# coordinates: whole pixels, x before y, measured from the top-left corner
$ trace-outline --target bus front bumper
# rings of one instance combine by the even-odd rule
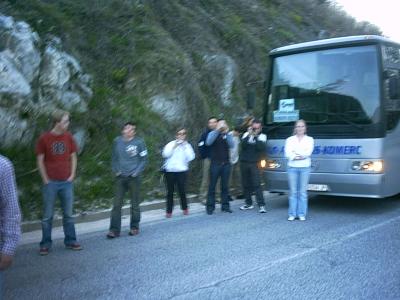
[[[309,183],[310,185],[327,187],[327,191],[308,191],[312,194],[330,195],[356,197],[382,198],[387,196],[382,194],[382,185],[384,178],[384,174],[348,174],[326,173],[311,173]],[[265,171],[266,190],[273,192],[289,192],[287,173],[286,172],[270,171]]]

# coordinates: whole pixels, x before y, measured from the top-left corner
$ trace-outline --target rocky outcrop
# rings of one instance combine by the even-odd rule
[[[64,51],[60,39],[56,37],[47,38],[45,42],[31,28],[26,22],[15,22],[12,17],[0,15],[0,133],[0,144],[4,147],[9,147],[17,144],[22,145],[31,143],[36,120],[41,115],[47,114],[56,108],[62,108],[72,112],[82,113],[87,111],[87,104],[93,93],[90,87],[91,83],[91,77],[83,72],[79,62],[72,56]],[[83,148],[85,135],[82,131],[80,143]]]

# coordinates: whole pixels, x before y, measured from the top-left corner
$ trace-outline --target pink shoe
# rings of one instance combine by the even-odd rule
[[[189,214],[189,210],[188,209],[184,209],[186,210],[183,210],[183,215],[188,215]]]
[[[171,218],[172,217],[172,213],[166,213],[166,218]]]

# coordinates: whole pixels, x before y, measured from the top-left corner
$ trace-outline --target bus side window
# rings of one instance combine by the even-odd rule
[[[400,71],[396,69],[386,69],[384,72],[384,91],[386,106],[386,122],[387,130],[391,130],[395,128],[399,122],[400,118]]]

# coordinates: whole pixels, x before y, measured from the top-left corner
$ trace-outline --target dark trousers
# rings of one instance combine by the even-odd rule
[[[178,191],[180,199],[180,205],[182,210],[186,210],[188,208],[185,188],[185,184],[187,175],[187,172],[166,172],[165,175],[167,190],[167,213],[172,213],[174,204],[173,198],[174,192],[174,187],[177,186]]]
[[[252,194],[255,193],[256,198],[258,206],[264,206],[265,204],[263,193],[261,186],[260,172],[256,162],[241,162],[240,168],[241,170],[242,183],[244,192],[245,200],[247,205],[252,205]]]
[[[207,211],[215,211],[215,191],[218,178],[220,178],[221,190],[221,210],[229,209],[228,188],[231,167],[229,161],[228,163],[220,164],[215,162],[211,162],[210,169],[210,178],[208,194],[207,201]]]
[[[121,229],[121,211],[125,194],[128,191],[131,202],[131,206],[130,213],[131,211],[130,228],[133,229],[138,229],[141,216],[139,204],[140,204],[140,183],[141,181],[139,176],[135,177],[126,177],[118,176],[116,179],[116,194],[114,200],[113,208],[111,212],[110,230],[116,233],[120,233]]]

